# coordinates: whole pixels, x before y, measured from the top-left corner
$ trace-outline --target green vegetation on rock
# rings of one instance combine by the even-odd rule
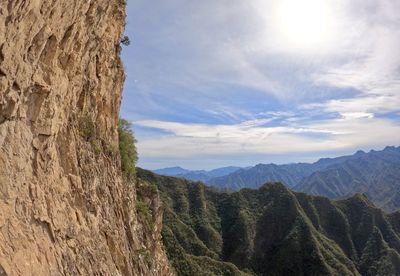
[[[96,129],[95,124],[93,119],[89,113],[87,113],[80,117],[79,124],[80,135],[87,141],[90,141],[96,138]]]

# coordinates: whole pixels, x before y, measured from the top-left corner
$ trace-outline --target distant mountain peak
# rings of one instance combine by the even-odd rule
[[[366,152],[362,150],[359,150],[353,155],[358,156],[366,154]]]
[[[163,169],[174,169],[183,170],[187,170],[179,166],[175,166],[173,167],[168,167]]]
[[[159,169],[152,171],[158,174],[169,176],[173,176],[186,173],[190,171],[188,170],[178,166],[173,166],[175,167],[170,167]]]
[[[384,149],[384,151],[391,151],[400,150],[400,147],[390,146],[386,146]]]

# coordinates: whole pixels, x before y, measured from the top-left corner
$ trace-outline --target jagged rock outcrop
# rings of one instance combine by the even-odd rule
[[[151,206],[151,222],[148,226],[141,220],[137,210],[136,185],[122,180],[120,168],[117,127],[124,73],[119,55],[120,51],[119,41],[124,29],[125,11],[125,0],[5,0],[0,2],[0,275],[170,275],[168,263],[159,243],[161,227],[161,214],[159,200],[156,195],[149,196],[147,201]]]

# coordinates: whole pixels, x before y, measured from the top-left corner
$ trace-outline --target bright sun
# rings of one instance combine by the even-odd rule
[[[279,36],[284,39],[285,43],[289,43],[291,47],[298,49],[307,49],[311,50],[315,48],[326,46],[330,42],[334,35],[333,32],[333,24],[334,22],[328,0],[280,0],[276,10],[276,21],[275,23],[278,29]]]

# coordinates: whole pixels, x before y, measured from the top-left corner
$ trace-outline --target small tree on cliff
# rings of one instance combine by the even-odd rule
[[[128,36],[124,36],[122,37],[120,42],[125,46],[129,46],[131,43],[130,38]]]
[[[118,134],[119,132],[119,146],[121,158],[121,168],[124,175],[128,178],[132,178],[135,174],[135,166],[138,159],[137,152],[135,144],[136,140],[134,137],[133,131],[131,129],[131,123],[124,119],[119,119]]]

